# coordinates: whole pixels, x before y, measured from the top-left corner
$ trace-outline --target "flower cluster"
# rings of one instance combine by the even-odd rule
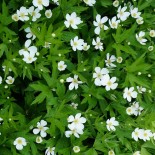
[[[147,130],[136,128],[132,133],[132,137],[135,141],[139,141],[137,140],[140,139],[144,141],[149,141],[151,137],[153,137],[155,134],[152,133],[151,130]]]
[[[79,113],[75,115],[75,117],[72,115],[69,116],[68,119],[67,119],[70,124],[68,124],[68,128],[71,130],[65,132],[66,137],[71,137],[69,136],[73,135],[78,138],[81,136],[78,136],[83,134],[84,126],[83,124],[86,122],[86,118],[82,117],[81,118],[81,113]]]

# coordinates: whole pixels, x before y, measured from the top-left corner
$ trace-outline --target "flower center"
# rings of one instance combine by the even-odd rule
[[[13,83],[12,79],[9,79],[9,83]]]
[[[112,126],[112,122],[109,122],[108,125],[111,126]]]
[[[41,5],[42,5],[42,0],[38,0],[38,4]]]
[[[70,20],[69,21],[69,22],[71,25],[74,24],[74,20],[72,19]]]
[[[79,44],[76,42],[74,42],[73,45],[76,46]]]
[[[79,122],[79,120],[78,119],[74,119],[73,123],[74,122],[76,124],[80,123]]]
[[[131,92],[128,91],[127,94],[129,96],[131,96]]]
[[[111,80],[110,82],[109,80],[107,83],[108,86],[111,86],[112,84]]]
[[[103,26],[103,25],[100,21],[98,24],[101,29]]]
[[[34,10],[32,13],[32,16],[36,16],[36,12]]]
[[[78,83],[78,80],[77,79],[73,79],[73,83],[76,84]]]
[[[98,72],[97,77],[101,79],[102,75],[103,74],[99,73]]]
[[[22,144],[22,140],[20,139],[18,139],[17,142],[20,146]]]
[[[112,25],[114,27],[116,27],[117,26],[115,22],[113,22]]]
[[[147,137],[149,135],[146,133],[144,133],[144,137]]]
[[[39,126],[38,128],[39,130],[43,130],[44,129],[43,126]]]
[[[23,19],[25,16],[25,15],[22,11],[22,13],[20,13],[20,15]]]

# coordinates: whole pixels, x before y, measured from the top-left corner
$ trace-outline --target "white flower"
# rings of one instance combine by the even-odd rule
[[[74,29],[78,29],[78,27],[77,26],[82,23],[81,19],[79,16],[78,18],[76,14],[74,11],[71,15],[67,14],[66,15],[66,21],[64,23],[67,28],[71,27],[70,26]]]
[[[29,38],[27,39],[32,38],[33,41],[36,37],[31,30],[30,27],[27,27],[24,31],[27,33],[26,38]]]
[[[71,38],[70,44],[72,47],[73,51],[79,50],[83,50],[83,48],[84,40],[82,39],[78,39],[78,36],[77,36],[72,40]]]
[[[144,23],[143,17],[138,17],[136,20],[137,24],[141,25],[142,24]]]
[[[46,41],[43,47],[48,48],[50,48],[51,43],[47,42]]]
[[[138,33],[140,34],[136,34],[136,38],[139,43],[143,45],[146,45],[147,39],[142,38],[145,36],[145,32],[141,31]]]
[[[143,130],[142,135],[143,136],[139,138],[145,140],[143,141],[150,140],[151,137],[153,137],[153,135],[151,131],[152,130]]]
[[[106,124],[106,126],[109,131],[112,131],[110,130],[114,131],[117,129],[114,127],[119,125],[119,122],[115,120],[115,117],[113,117],[109,119],[106,121],[107,126]]]
[[[106,30],[109,28],[105,25],[103,24],[106,23],[108,21],[108,17],[106,16],[101,19],[101,15],[97,14],[96,19],[96,21],[93,21],[94,26],[96,26],[95,31],[94,30],[95,34],[100,34],[100,30],[102,29]]]
[[[142,138],[143,129],[136,128],[132,133],[132,138],[136,141],[138,141],[138,138]]]
[[[122,63],[123,59],[122,57],[118,57],[116,61],[119,63]]]
[[[135,151],[133,155],[141,155],[140,151],[136,151],[136,153]]]
[[[41,15],[39,12],[40,11],[37,7],[35,10],[34,6],[32,6],[28,9],[28,13],[32,16],[32,21],[35,21],[42,16]]]
[[[42,143],[43,140],[42,137],[38,136],[36,138],[36,143]]]
[[[36,58],[35,55],[36,53],[33,51],[27,52],[29,51],[25,51],[23,54],[24,57],[23,60],[24,61],[29,64],[30,63],[31,63],[37,60],[37,56]]]
[[[37,48],[34,46],[30,46],[31,42],[31,40],[29,39],[25,42],[25,46],[24,49],[19,50],[19,54],[22,55],[24,55],[25,52],[29,52],[36,53],[37,52]]]
[[[155,37],[155,30],[150,30],[149,34],[150,36],[151,37]]]
[[[149,46],[148,49],[149,51],[153,51],[154,47],[153,46]]]
[[[82,82],[83,81],[78,81],[78,75],[74,75],[74,78],[68,77],[66,80],[66,82],[70,82],[69,89],[69,90],[73,90],[74,88],[77,89],[78,89],[78,84],[81,84]]]
[[[116,0],[113,2],[113,6],[116,7],[120,6],[119,5],[119,1],[117,0]]]
[[[52,0],[55,4],[59,5],[59,1],[57,0]]]
[[[103,49],[103,43],[102,43],[100,38],[98,37],[97,36],[96,41],[93,39],[92,43],[95,47],[95,49],[99,49],[101,52]]]
[[[130,11],[132,17],[135,18],[139,18],[141,14],[141,12],[138,12],[138,8],[131,8]]]
[[[93,6],[96,2],[96,0],[82,0],[89,6]]]
[[[74,146],[73,149],[74,153],[76,153],[80,152],[80,147],[78,146]]]
[[[19,18],[19,20],[24,21],[28,21],[29,19],[28,15],[28,11],[27,11],[26,7],[21,7],[18,11],[17,9],[17,14]]]
[[[122,9],[121,7],[122,6],[120,6],[117,11],[118,12],[117,17],[122,21],[124,21],[129,17],[130,13],[129,12],[125,12],[127,8],[125,5]]]
[[[126,113],[129,115],[133,115],[133,114],[135,110],[135,109],[132,108],[134,107],[129,107],[126,109]]]
[[[125,88],[123,96],[124,99],[127,99],[127,101],[131,102],[132,97],[133,98],[136,98],[137,97],[137,93],[138,92],[134,91],[134,87],[130,87],[129,89],[127,88]]]
[[[67,66],[64,61],[60,61],[59,63],[58,61],[58,70],[60,71],[64,71],[65,70]]]
[[[70,106],[71,106],[75,109],[77,109],[78,104],[74,103],[71,103]]]
[[[56,155],[55,151],[54,153],[55,147],[50,148],[52,147],[48,147],[45,152],[45,155]]]
[[[83,134],[83,130],[79,130],[76,128],[71,128],[69,123],[68,128],[71,130],[69,131],[65,131],[65,135],[68,139],[71,135],[73,135],[77,138],[78,138],[80,137],[78,136]]]
[[[84,43],[83,46],[83,50],[85,51],[89,50],[90,46],[91,45],[87,45],[87,43]]]
[[[104,68],[101,69],[100,67],[95,67],[95,73],[93,73],[93,78],[95,78],[95,81],[94,82],[96,86],[101,86],[102,85],[101,81],[102,81],[103,76],[109,73],[108,69]]]
[[[25,147],[27,144],[26,139],[22,137],[18,137],[18,139],[17,137],[13,143],[16,147],[17,150],[22,150],[24,145]]]
[[[101,81],[101,84],[106,87],[105,88],[108,92],[111,88],[113,90],[117,88],[118,84],[119,83],[115,83],[116,79],[116,77],[112,77],[111,80],[109,74],[105,74],[107,75],[104,75]]]
[[[144,88],[141,86],[137,86],[137,88],[138,92],[142,94],[144,92],[146,92],[146,88]]]
[[[7,84],[13,84],[15,79],[13,77],[9,76],[8,76],[6,80],[5,80]]]
[[[14,21],[18,21],[19,19],[19,18],[18,14],[14,14],[13,13],[12,18]]]
[[[45,7],[49,6],[49,0],[33,0],[33,2],[32,2],[35,7],[38,7],[39,10],[42,10],[44,5]]]
[[[134,102],[131,107],[133,111],[133,113],[135,116],[140,115],[143,109],[143,108],[139,106],[139,102]]]
[[[41,122],[37,122],[37,128],[33,129],[33,133],[36,134],[38,134],[40,132],[41,137],[46,137],[47,135],[46,131],[48,128],[47,126],[46,128],[47,122],[43,120],[39,121]]]
[[[74,129],[75,127],[79,132],[79,130],[83,130],[84,128],[83,122],[84,124],[86,122],[86,118],[82,117],[81,118],[81,113],[79,113],[75,115],[75,117],[72,115],[69,116],[67,120],[68,120],[69,123],[72,123],[68,125],[70,126],[69,127],[70,129]]]
[[[2,77],[0,75],[0,84],[2,84]]]
[[[0,117],[0,125],[1,123],[3,120],[4,119]]]
[[[47,10],[45,11],[45,15],[47,18],[51,18],[52,16],[52,11],[51,10]]]
[[[117,29],[118,25],[120,22],[120,20],[116,20],[116,16],[115,16],[110,20],[109,21],[110,27],[113,29]]]
[[[111,149],[108,153],[108,155],[115,155],[114,151],[112,150]]]
[[[111,67],[116,67],[116,65],[112,63],[116,61],[116,57],[113,55],[110,56],[108,52],[106,56],[107,59],[105,60],[106,64],[106,66]]]

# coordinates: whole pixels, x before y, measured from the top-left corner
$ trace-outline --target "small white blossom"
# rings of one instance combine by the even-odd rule
[[[27,34],[26,33],[26,38],[30,39],[31,37],[33,41],[36,37],[31,30],[30,27],[28,27],[24,30]]]
[[[89,6],[93,6],[96,2],[96,0],[82,0]]]
[[[64,61],[60,61],[59,63],[58,61],[58,70],[60,71],[64,71],[65,70],[67,66]]]
[[[56,155],[55,151],[54,153],[55,147],[50,148],[52,147],[48,147],[45,152],[45,155]]]
[[[138,93],[142,93],[141,94],[144,92],[146,92],[146,88],[144,88],[141,86],[137,86]]]
[[[117,29],[118,26],[120,22],[120,20],[117,20],[115,15],[111,20],[109,18],[109,23],[111,28],[113,29]]]
[[[108,155],[115,155],[114,151],[112,150],[111,149],[108,153]]]
[[[39,121],[41,122],[37,122],[37,128],[33,129],[33,133],[36,134],[40,133],[41,137],[46,137],[47,135],[46,131],[48,128],[47,126],[46,128],[47,122],[43,120]]]
[[[113,90],[117,88],[118,84],[119,83],[115,83],[116,79],[116,77],[112,77],[111,80],[109,74],[105,74],[107,75],[104,75],[101,81],[101,84],[106,87],[105,88],[108,92],[111,88]]]
[[[22,150],[24,145],[25,147],[27,144],[26,139],[22,137],[18,137],[18,139],[17,137],[13,143],[16,147],[17,150]]]
[[[13,77],[9,76],[8,76],[6,80],[5,80],[7,84],[13,84],[15,79]]]
[[[82,81],[78,81],[78,75],[74,75],[74,78],[70,77],[69,76],[66,80],[66,82],[70,82],[69,89],[69,90],[73,90],[74,88],[77,89],[78,89],[78,84],[82,84]]]
[[[43,140],[42,137],[38,136],[36,138],[36,143],[39,143],[37,144],[42,143]]]
[[[143,130],[143,129],[136,128],[132,133],[132,138],[136,141],[138,141],[139,138],[142,138]]]
[[[133,155],[141,155],[140,151],[136,151],[136,153],[135,151]]]
[[[78,36],[77,36],[72,40],[71,38],[70,44],[72,47],[73,51],[80,50],[80,51],[84,49],[83,48],[84,40],[82,39],[78,39]]]
[[[132,97],[133,98],[137,98],[137,93],[138,92],[134,91],[134,87],[129,87],[131,88],[125,88],[123,96],[124,99],[127,99],[127,101],[131,102]]]
[[[49,5],[49,0],[33,0],[33,2],[32,2],[35,7],[38,7],[39,10],[42,10],[43,8],[43,6],[48,7]]]
[[[145,141],[148,140],[150,140],[151,137],[153,137],[153,135],[151,131],[152,130],[143,130],[142,135],[143,136],[139,138]]]
[[[0,75],[0,84],[2,84],[2,77]]]
[[[142,38],[145,36],[145,32],[141,31],[138,33],[140,34],[136,34],[136,38],[139,43],[143,45],[146,45],[147,39]]]
[[[57,5],[59,5],[59,0],[51,0]]]
[[[52,11],[51,10],[47,10],[45,11],[45,15],[47,18],[51,18],[52,16]]]
[[[125,12],[127,8],[125,5],[122,9],[120,5],[117,11],[117,17],[122,21],[124,21],[129,17],[130,13],[129,12]]]
[[[87,45],[87,43],[84,43],[83,46],[83,50],[85,51],[89,50],[90,46],[91,45]]]
[[[14,14],[13,13],[12,18],[14,21],[18,21],[19,19],[19,18],[18,14]]]
[[[81,137],[80,136],[78,136],[83,134],[83,130],[79,130],[76,128],[70,128],[70,124],[69,123],[68,127],[70,130],[69,131],[65,131],[65,135],[68,139],[71,135],[73,135],[77,138]]]
[[[111,67],[116,67],[116,65],[112,63],[116,61],[116,57],[113,55],[110,56],[108,52],[106,56],[107,59],[105,60],[106,66]]]
[[[0,124],[3,124],[1,123],[3,120],[4,119],[0,117]]]
[[[27,52],[29,51],[25,51],[23,54],[24,57],[23,60],[24,61],[29,64],[37,60],[37,56],[36,58],[35,55],[36,53],[33,51]]]
[[[72,115],[69,116],[67,120],[68,120],[69,123],[72,123],[68,125],[70,126],[69,127],[70,129],[74,129],[75,127],[79,132],[79,130],[83,130],[84,128],[83,122],[84,124],[86,122],[86,118],[82,117],[81,118],[81,113],[79,113],[75,115],[75,117]]]
[[[138,17],[136,20],[137,24],[141,25],[142,24],[144,23],[143,17]]]
[[[116,0],[113,2],[113,6],[116,7],[120,6],[119,5],[119,1],[117,0]]]
[[[37,7],[35,10],[34,6],[32,6],[28,9],[28,13],[32,16],[32,21],[35,21],[41,17],[41,14],[38,12],[40,11]]]
[[[78,104],[76,103],[71,103],[70,106],[71,106],[75,109],[77,109]]]
[[[119,63],[122,63],[123,59],[122,57],[118,57],[116,61]]]
[[[133,18],[139,18],[141,14],[141,12],[138,12],[138,8],[132,8],[131,6],[130,13]]]
[[[155,30],[150,30],[149,34],[150,36],[151,37],[155,37]]]
[[[115,126],[119,126],[119,122],[115,120],[115,117],[113,117],[109,119],[106,121],[106,126],[109,131],[112,131],[110,130],[115,131],[116,130]]]
[[[27,11],[26,7],[24,7],[22,6],[18,11],[17,9],[17,14],[19,18],[19,20],[24,21],[28,21],[29,19],[28,15],[28,11]]]
[[[78,15],[74,12],[70,15],[68,14],[66,14],[66,21],[64,23],[67,28],[71,27],[70,26],[74,29],[78,29],[78,27],[77,26],[82,23],[81,18],[76,16]]]
[[[104,68],[101,69],[100,67],[95,67],[95,73],[93,73],[93,78],[95,78],[95,81],[94,82],[96,86],[101,86],[102,85],[101,81],[102,81],[103,76],[109,73],[108,69]]]
[[[74,146],[73,149],[74,153],[76,153],[80,152],[80,147],[78,146]]]
[[[148,49],[149,51],[153,51],[154,47],[153,46],[149,46]]]
[[[106,23],[108,21],[108,17],[106,16],[102,18],[101,19],[101,15],[97,14],[96,19],[96,21],[93,21],[94,26],[96,26],[95,31],[94,29],[95,34],[98,34],[99,36],[100,32],[101,29],[106,30],[109,28],[105,25],[103,24]]]
[[[93,39],[92,43],[95,47],[95,49],[99,49],[101,52],[103,49],[103,43],[102,43],[100,38],[98,37],[97,36],[96,41]]]

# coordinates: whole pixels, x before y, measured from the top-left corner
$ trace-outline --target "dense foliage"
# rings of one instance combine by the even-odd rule
[[[130,0],[126,1],[116,0],[115,1],[109,0],[4,0],[0,4],[0,98],[0,155],[7,155],[71,155],[75,154],[84,155],[155,155],[155,50],[154,46],[155,40],[155,0]]]

